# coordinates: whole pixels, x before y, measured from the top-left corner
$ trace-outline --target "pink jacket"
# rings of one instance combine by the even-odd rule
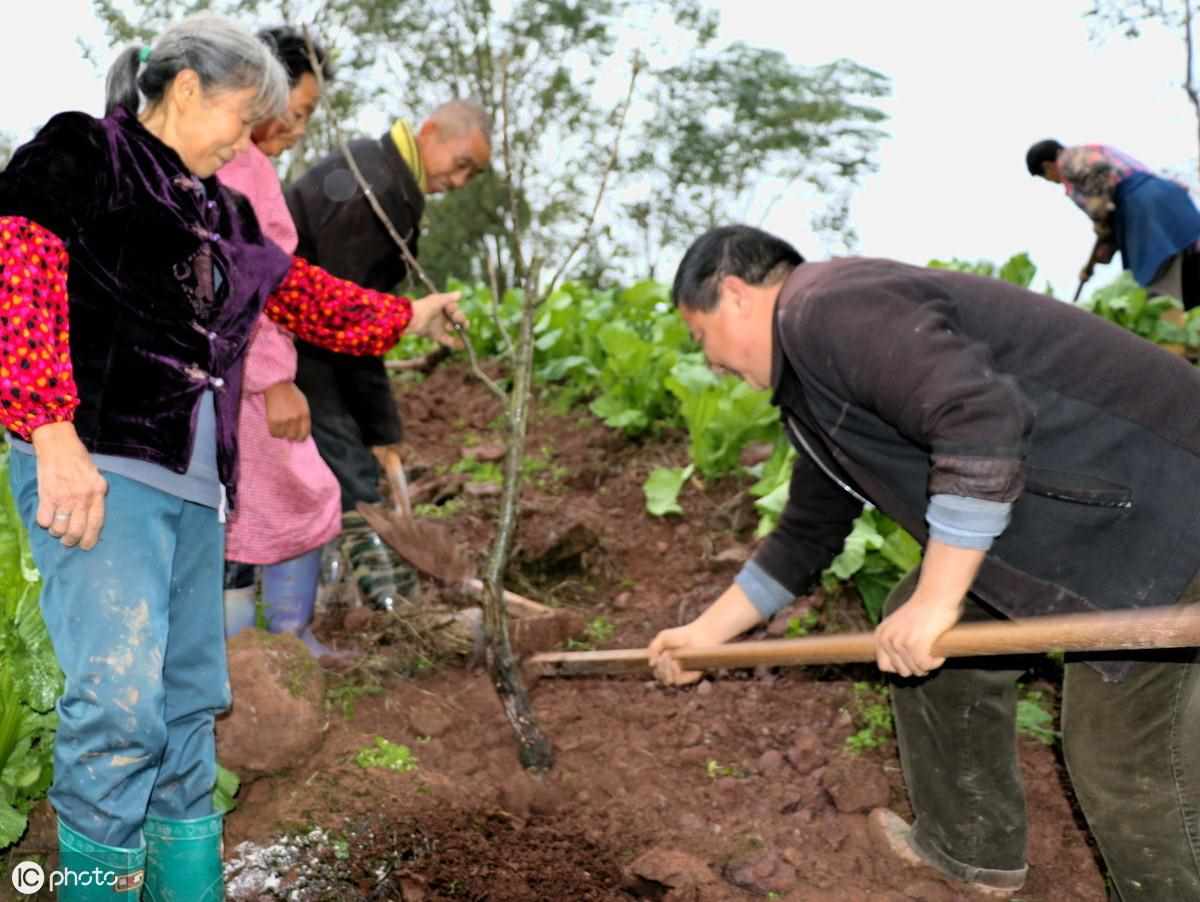
[[[320,456],[311,436],[300,442],[274,438],[269,434],[264,393],[273,384],[294,381],[297,359],[291,335],[264,315],[259,319],[247,350],[239,424],[240,479],[238,504],[227,525],[225,558],[250,564],[269,564],[287,560],[316,548],[334,537],[340,530],[340,490],[335,477]],[[248,197],[265,234],[288,253],[293,253],[299,240],[272,163],[258,148],[253,146],[217,172],[222,183]]]

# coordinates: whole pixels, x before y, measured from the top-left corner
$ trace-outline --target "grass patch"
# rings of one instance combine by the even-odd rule
[[[460,497],[455,497],[442,504],[423,503],[413,506],[413,513],[415,517],[438,518],[449,518],[460,512],[465,505],[465,501]]]
[[[480,461],[470,456],[462,458],[451,467],[451,472],[465,474],[471,482],[488,482],[500,484],[503,480],[503,473],[500,463],[492,461]]]
[[[887,685],[856,681],[853,685],[853,697],[848,708],[858,728],[845,742],[847,750],[854,754],[860,754],[866,750],[879,748],[891,740],[894,734],[894,726],[890,704],[890,690]]]
[[[365,696],[375,696],[383,694],[384,690],[383,686],[376,681],[366,682],[349,679],[343,679],[335,684],[331,682],[327,686],[325,694],[325,704],[327,709],[339,708],[344,718],[349,719],[353,717],[357,700]]]
[[[785,634],[785,638],[800,638],[809,634],[813,628],[817,626],[820,620],[820,615],[814,610],[810,609],[798,617],[792,617],[788,619]]]
[[[354,763],[363,768],[377,768],[400,772],[408,772],[418,768],[417,758],[407,746],[395,744],[380,736],[376,736],[373,745],[360,750],[354,757]]]
[[[599,645],[610,640],[615,633],[615,627],[605,616],[597,616],[585,626],[583,638],[579,639],[572,638],[567,640],[566,646],[569,651],[584,651],[593,650]]]
[[[1045,698],[1045,694],[1039,690],[1027,690],[1023,698],[1018,699],[1016,714],[1016,723],[1018,733],[1032,738],[1048,746],[1053,745],[1060,739],[1060,733],[1053,729],[1054,717],[1050,710],[1050,704]]]
[[[728,777],[739,779],[745,779],[751,776],[750,772],[735,765],[722,765],[715,759],[708,759],[705,765],[706,775],[711,779],[717,779]]]

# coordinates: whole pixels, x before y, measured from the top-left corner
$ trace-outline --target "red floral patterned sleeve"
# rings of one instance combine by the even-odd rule
[[[79,403],[70,357],[67,282],[69,257],[61,238],[31,220],[17,216],[0,216],[0,424],[27,442],[35,429],[45,424],[72,420]]]
[[[412,319],[411,299],[363,288],[351,282],[336,277],[298,257],[293,257],[291,267],[284,279],[268,299],[265,312],[274,321],[305,341],[336,352],[362,356],[382,355],[396,343]]]

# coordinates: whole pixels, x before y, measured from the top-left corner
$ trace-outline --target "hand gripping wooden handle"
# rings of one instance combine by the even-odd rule
[[[1049,616],[1015,621],[996,621],[962,624],[946,632],[934,646],[934,653],[947,658],[1068,651],[1126,651],[1200,646],[1200,606],[1188,606]],[[733,643],[678,652],[675,656],[684,669],[691,670],[764,666],[784,666],[875,661],[875,645],[873,633],[849,634]],[[646,648],[602,651],[545,653],[531,657],[528,664],[546,675],[578,675],[632,672],[648,668]]]

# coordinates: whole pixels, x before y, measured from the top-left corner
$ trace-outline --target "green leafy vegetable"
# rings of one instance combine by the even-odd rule
[[[755,534],[755,538],[762,538],[776,526],[788,499],[792,469],[796,456],[796,452],[781,431],[776,439],[772,455],[760,468],[758,481],[751,486],[749,491],[756,498],[755,507],[761,516]]]
[[[1197,330],[1200,326],[1200,321],[1183,315],[1182,304],[1174,298],[1163,296],[1149,296],[1146,290],[1137,284],[1129,272],[1123,272],[1117,279],[1093,293],[1081,306],[1133,333],[1157,343],[1178,344],[1193,348],[1200,347],[1197,343]]]
[[[47,793],[52,777],[53,738],[58,719],[53,707],[63,688],[62,676],[38,605],[40,580],[9,489],[7,447],[0,450],[0,849],[17,841],[25,829],[27,812]]]
[[[217,813],[227,813],[238,807],[235,797],[240,787],[240,778],[233,772],[218,764],[217,769],[217,781],[214,789],[213,800],[214,808]]]
[[[644,485],[643,489],[646,500],[647,511],[656,516],[664,516],[669,513],[684,513],[678,502],[678,496],[683,487],[694,471],[694,464],[683,468],[656,468]]]
[[[852,530],[845,540],[842,552],[837,555],[822,575],[823,583],[828,590],[835,591],[839,582],[851,581],[861,597],[869,617],[875,623],[879,622],[887,596],[899,581],[920,562],[921,552],[920,545],[894,521],[875,509],[867,508],[854,522]]]
[[[691,457],[698,470],[706,476],[717,476],[730,472],[736,467],[741,449],[750,442],[768,440],[780,432],[777,410],[771,405],[769,392],[755,390],[744,381],[732,376],[719,377],[703,362],[690,355],[677,362],[666,381],[666,387],[678,399],[680,410],[689,432]]]
[[[929,268],[950,270],[999,279],[1024,288],[1029,288],[1038,270],[1026,253],[1022,252],[1015,255],[999,267],[989,261],[968,262],[960,259],[942,260],[933,260],[928,263]]]

